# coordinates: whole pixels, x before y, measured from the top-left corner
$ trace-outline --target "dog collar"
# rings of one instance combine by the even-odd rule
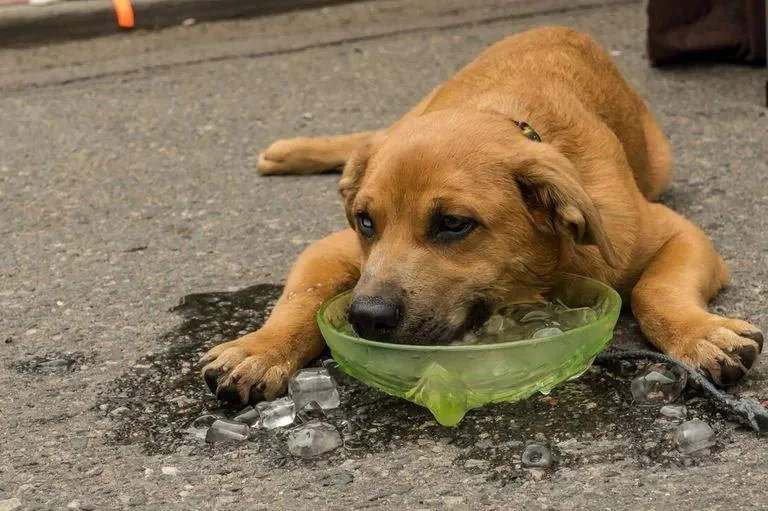
[[[530,140],[537,142],[541,142],[541,138],[537,132],[528,124],[525,122],[513,121],[515,120],[511,121],[519,128],[520,128],[524,136]]]

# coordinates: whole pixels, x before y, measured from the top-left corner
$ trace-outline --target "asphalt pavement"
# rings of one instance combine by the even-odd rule
[[[137,31],[96,39],[0,50],[0,341],[0,432],[0,509],[647,509],[760,509],[768,506],[768,441],[736,425],[690,388],[684,396],[690,414],[714,425],[719,443],[710,455],[690,459],[678,455],[671,440],[677,424],[631,402],[628,377],[595,370],[551,393],[516,405],[495,405],[471,413],[457,429],[440,428],[423,409],[355,385],[343,389],[341,415],[355,419],[357,442],[314,460],[295,459],[285,452],[283,433],[266,433],[247,444],[206,446],[183,431],[194,416],[216,407],[191,363],[200,351],[260,322],[295,256],[312,241],[346,225],[333,176],[260,178],[255,171],[256,154],[276,138],[340,133],[381,127],[396,119],[429,90],[499,38],[534,26],[564,24],[590,32],[606,47],[629,80],[648,101],[671,140],[676,158],[676,181],[663,200],[704,227],[732,267],[733,283],[713,304],[714,310],[768,327],[766,308],[768,176],[765,69],[723,64],[654,70],[643,56],[645,21],[642,2],[427,0],[384,0],[152,31]],[[540,472],[520,469],[520,452],[530,440],[550,444],[557,458],[554,469]],[[735,393],[768,400],[768,371],[762,361]],[[618,340],[638,337],[631,321],[622,320]]]

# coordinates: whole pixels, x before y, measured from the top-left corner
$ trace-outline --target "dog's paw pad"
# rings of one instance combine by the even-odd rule
[[[276,350],[270,349],[267,343],[245,338],[224,344],[224,349],[218,347],[214,357],[204,356],[202,360],[208,362],[202,369],[203,376],[208,386],[219,400],[238,405],[256,402],[277,397],[284,393],[294,365]]]

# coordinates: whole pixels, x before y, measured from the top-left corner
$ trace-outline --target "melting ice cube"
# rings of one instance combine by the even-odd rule
[[[293,400],[287,397],[269,401],[264,401],[257,404],[255,409],[259,412],[260,418],[260,423],[263,428],[272,429],[289,425],[294,422],[295,414],[295,409]]]
[[[675,371],[668,367],[662,364],[652,364],[645,369],[641,374],[632,381],[631,386],[631,392],[634,399],[638,404],[647,405],[670,403],[676,400],[682,392],[687,382],[687,374],[681,370]]]
[[[306,406],[309,402],[314,401],[318,403],[322,409],[327,410],[337,408],[340,403],[339,393],[333,380],[329,373],[323,366],[319,368],[310,368],[301,370],[294,375],[289,382],[288,387],[288,391],[295,404],[295,409],[300,410]]]
[[[714,431],[708,424],[699,420],[691,420],[683,423],[678,427],[675,438],[676,443],[679,451],[685,455],[702,454],[708,454],[709,448],[715,445]]]
[[[310,401],[301,409],[296,411],[296,416],[300,421],[305,423],[310,422],[314,420],[323,420],[326,416],[322,408],[318,403],[314,401]]]
[[[547,327],[535,331],[532,336],[532,338],[539,338],[548,337],[560,334],[564,332],[559,328],[553,327]]]
[[[205,440],[208,443],[231,442],[242,442],[248,440],[250,429],[248,425],[243,423],[224,419],[217,419],[208,429]]]
[[[260,416],[259,411],[250,406],[249,406],[240,411],[240,413],[232,420],[239,422],[244,423],[250,426],[255,426],[259,422]]]
[[[313,457],[333,450],[340,446],[342,442],[338,431],[333,425],[323,422],[317,421],[313,421],[289,431],[287,441],[287,445],[289,452],[295,456],[304,457]]]

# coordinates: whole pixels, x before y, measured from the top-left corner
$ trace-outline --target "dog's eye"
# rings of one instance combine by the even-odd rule
[[[375,234],[374,225],[372,220],[367,213],[358,213],[356,216],[358,228],[359,232],[365,237],[371,239]]]
[[[477,222],[470,218],[452,215],[440,215],[434,221],[432,231],[432,236],[434,240],[441,243],[445,243],[462,239],[477,227]]]
[[[451,215],[442,217],[442,228],[447,231],[454,232],[460,232],[465,230],[472,224],[472,220],[467,218],[459,217]]]

